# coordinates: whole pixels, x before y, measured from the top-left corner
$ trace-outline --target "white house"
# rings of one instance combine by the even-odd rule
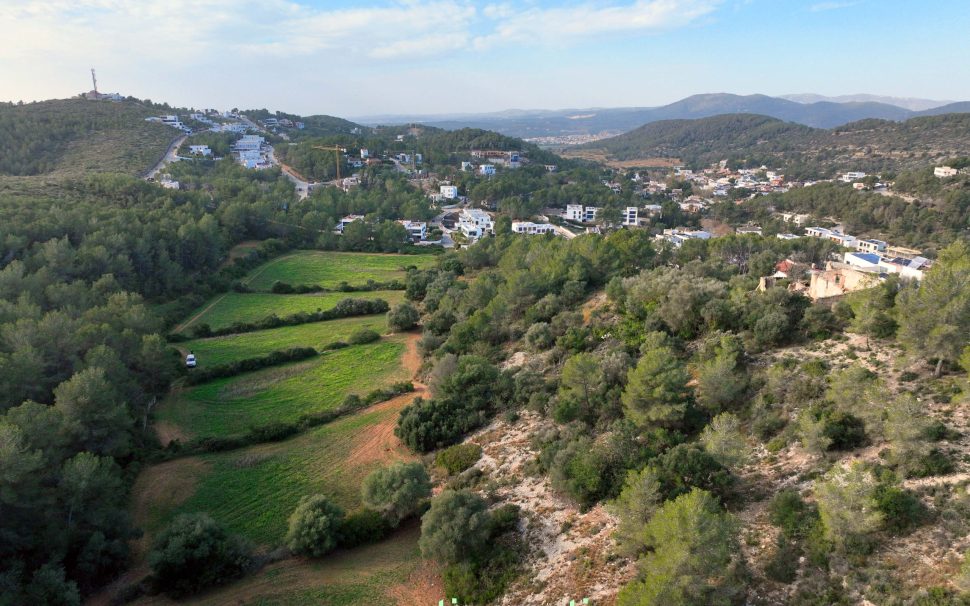
[[[195,155],[199,155],[207,157],[212,155],[212,151],[208,145],[190,145],[189,148],[191,154]]]
[[[707,240],[711,238],[711,233],[700,230],[684,231],[676,229],[665,229],[662,234],[655,237],[659,240],[665,240],[678,248],[687,240],[694,239]]]
[[[591,223],[595,221],[598,213],[600,209],[598,207],[588,206],[583,208],[583,216],[582,221],[586,223]]]
[[[458,198],[458,187],[453,185],[441,185],[439,189],[442,198],[451,200]]]
[[[921,281],[924,275],[924,271],[930,267],[930,262],[924,257],[918,256],[912,259],[907,259],[900,257],[893,258],[885,257],[881,258],[879,262],[880,269],[888,273],[894,273],[900,275],[900,277]]]
[[[855,246],[858,251],[868,253],[884,253],[887,247],[887,243],[883,241],[874,239],[869,239],[865,240],[857,240]]]
[[[553,225],[546,223],[539,224],[531,222],[512,222],[512,232],[520,234],[537,235],[541,235],[549,233],[554,233],[555,229]]]
[[[464,171],[472,171],[474,170],[474,166],[472,162],[465,161],[461,161],[461,170]]]
[[[247,150],[239,151],[239,161],[245,168],[256,168],[262,161],[262,153],[258,150]]]
[[[872,253],[858,252],[846,252],[843,257],[843,261],[848,265],[865,269],[879,269],[881,258],[877,255]]]
[[[459,215],[459,230],[468,238],[474,240],[479,238],[488,233],[494,233],[494,224],[491,216],[487,213],[479,209],[463,209]]]
[[[791,223],[798,227],[800,227],[810,219],[810,215],[806,214],[790,213],[782,213],[781,215],[782,219],[786,222]]]
[[[957,169],[947,166],[943,166],[939,167],[934,167],[934,176],[939,178],[943,178],[952,177],[957,175],[959,171]]]
[[[639,209],[636,207],[626,207],[623,213],[622,218],[622,225],[634,226],[639,225]]]
[[[583,222],[583,206],[579,205],[571,204],[566,206],[566,209],[563,215],[565,219],[578,222]]]
[[[496,174],[496,169],[494,165],[488,164],[484,164],[479,166],[479,174],[483,176],[491,176]]]
[[[369,150],[366,148],[361,148],[360,151],[360,158],[363,159],[368,159],[369,157]]]
[[[260,150],[265,141],[262,136],[248,134],[243,136],[234,144],[234,148],[236,151],[251,150]]]
[[[806,235],[813,237],[830,240],[842,246],[851,248],[856,247],[857,239],[853,236],[842,233],[836,230],[831,230],[819,227],[810,227],[806,229]]]
[[[424,241],[427,237],[427,223],[423,222],[418,222],[406,220],[399,220],[398,222],[407,230],[409,237],[412,241]]]
[[[868,175],[864,172],[855,171],[851,171],[845,173],[840,176],[840,180],[847,183],[863,179]]]
[[[343,233],[346,226],[356,221],[365,219],[363,215],[350,214],[342,218],[338,223],[336,227],[336,232]]]

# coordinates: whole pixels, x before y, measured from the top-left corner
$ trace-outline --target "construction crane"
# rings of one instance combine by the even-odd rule
[[[95,70],[94,68],[91,68],[91,72],[93,87],[93,91],[96,95],[98,93],[97,88],[97,84]]]
[[[336,177],[338,181],[341,179],[340,174],[341,154],[347,150],[336,146],[328,147],[330,146],[314,146],[311,148],[327,151],[335,151]]]

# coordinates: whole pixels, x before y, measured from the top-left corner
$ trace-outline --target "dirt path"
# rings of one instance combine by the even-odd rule
[[[228,293],[222,293],[208,305],[199,312],[184,322],[176,326],[173,330],[173,332],[178,333],[183,331],[205,314],[213,307],[221,301]]]

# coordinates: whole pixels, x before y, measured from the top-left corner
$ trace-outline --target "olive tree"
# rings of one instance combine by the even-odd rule
[[[419,546],[424,557],[433,559],[443,564],[451,564],[473,557],[485,548],[490,534],[490,518],[485,501],[480,497],[468,491],[459,491],[445,490],[431,501],[431,507],[422,518],[421,534]]]
[[[285,543],[290,550],[298,554],[319,557],[334,549],[337,545],[344,512],[340,507],[332,503],[323,495],[317,495],[302,497],[289,519],[288,531],[285,538]]]
[[[362,486],[362,499],[365,505],[381,513],[392,527],[396,527],[401,521],[416,512],[423,501],[431,496],[431,484],[427,472],[421,463],[398,463],[376,470],[366,477]]]
[[[183,596],[225,582],[242,575],[250,561],[248,548],[239,538],[230,535],[210,517],[205,513],[181,514],[158,536],[148,558],[156,583],[161,590],[175,597]]]

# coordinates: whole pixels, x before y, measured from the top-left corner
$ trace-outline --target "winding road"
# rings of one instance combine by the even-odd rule
[[[188,137],[188,135],[182,135],[173,141],[164,155],[145,175],[146,180],[154,178],[165,166],[176,159],[176,153],[178,149]]]

